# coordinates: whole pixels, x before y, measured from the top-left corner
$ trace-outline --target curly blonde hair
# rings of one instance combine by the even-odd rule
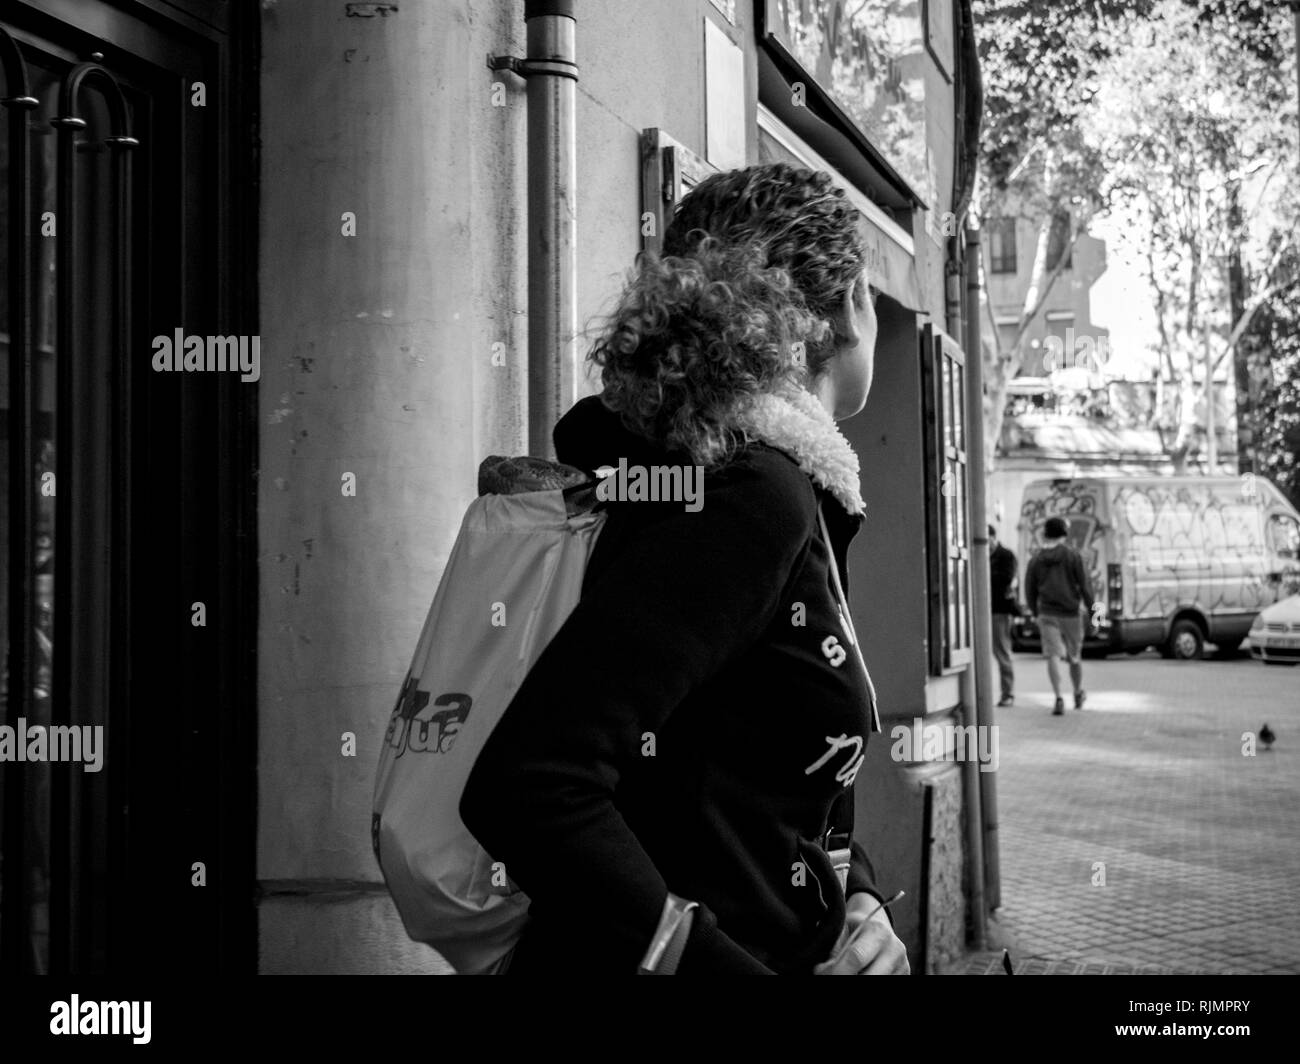
[[[735,426],[736,414],[749,397],[791,385],[803,386],[822,372],[835,351],[834,315],[851,289],[859,306],[866,297],[862,276],[866,257],[855,209],[826,174],[773,163],[710,176],[684,198],[664,236],[663,256],[643,254],[602,334],[587,357],[602,369],[603,404],[620,415],[626,428],[711,468],[727,462],[743,442]]]

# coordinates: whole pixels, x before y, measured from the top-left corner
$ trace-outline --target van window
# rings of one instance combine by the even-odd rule
[[[1255,553],[1263,547],[1260,538],[1260,523],[1257,509],[1252,506],[1235,504],[1221,507],[1219,513],[1221,517],[1223,538],[1221,543],[1212,540],[1208,545],[1211,550],[1217,547]]]
[[[1267,528],[1268,549],[1279,557],[1295,560],[1300,558],[1300,526],[1294,518],[1283,514],[1275,514],[1270,517]]]

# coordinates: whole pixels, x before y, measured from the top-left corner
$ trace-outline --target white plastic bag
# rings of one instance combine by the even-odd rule
[[[372,817],[372,845],[409,937],[433,946],[460,973],[489,972],[498,969],[518,939],[526,920],[528,901],[471,836],[459,817],[459,801],[475,760],[533,664],[577,604],[588,559],[604,519],[602,514],[568,515],[562,490],[549,490],[510,495],[482,495],[470,505],[436,593],[396,707],[389,722],[378,767]]]

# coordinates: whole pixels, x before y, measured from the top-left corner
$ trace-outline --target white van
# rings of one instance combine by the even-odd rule
[[[1098,603],[1106,604],[1097,629],[1090,633],[1084,647],[1097,653],[1124,650],[1135,653],[1153,644],[1168,658],[1199,659],[1207,641],[1228,652],[1242,644],[1258,611],[1300,590],[1300,515],[1270,481],[1248,474],[1241,477],[1107,476],[1038,480],[1026,484],[1018,526],[1021,581],[1030,558],[1042,546],[1045,521],[1055,515],[1067,523],[1069,545],[1081,553]],[[1035,626],[1023,621],[1016,626],[1016,646],[1037,649]]]

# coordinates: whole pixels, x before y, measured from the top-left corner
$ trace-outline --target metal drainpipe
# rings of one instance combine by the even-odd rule
[[[576,85],[578,78],[574,0],[525,0],[527,57],[489,56],[487,65],[494,70],[508,69],[527,79],[528,235],[528,454],[553,458],[552,430],[559,417],[576,400]]]
[[[529,419],[529,454],[553,457],[552,430],[558,418],[575,402],[576,268],[576,23],[573,0],[526,0],[527,60],[531,67],[527,92],[528,119]]]
[[[989,728],[996,727],[992,690],[992,675],[988,665],[992,655],[991,596],[986,509],[986,475],[983,422],[982,342],[979,310],[980,284],[978,267],[981,251],[981,238],[979,229],[967,228],[965,234],[966,311],[964,344],[967,354],[967,416],[975,446],[969,451],[970,503],[974,531],[973,582],[973,616],[974,654],[983,667],[977,671],[976,713],[978,725]],[[982,815],[984,879],[983,899],[987,907],[979,918],[983,927],[985,913],[1000,906],[1000,866],[996,783],[997,771],[979,775],[980,805]]]
[[[969,490],[968,510],[972,527],[971,591],[973,660],[961,676],[961,695],[966,725],[990,724],[991,680],[988,671],[991,638],[984,492],[982,371],[978,316],[978,231],[967,230],[968,237],[974,232],[974,245],[955,235],[948,242],[946,286],[946,316],[949,335],[958,339],[966,351],[966,412]],[[952,217],[964,220],[972,198],[983,102],[983,93],[970,0],[960,0],[960,50],[954,86],[958,120],[954,135],[954,174]],[[987,917],[990,907],[990,883],[996,884],[997,851],[987,852],[989,817],[996,805],[985,805],[996,797],[988,786],[992,774],[980,772],[979,762],[967,759],[963,772],[971,915],[971,935],[975,949],[982,950],[987,947]],[[977,279],[972,303],[971,276]],[[990,880],[990,861],[995,872]]]
[[[978,509],[974,502],[979,473],[975,470],[973,456],[977,448],[970,441],[982,441],[982,433],[976,434],[981,421],[971,418],[969,401],[965,415],[968,439],[968,511],[975,548],[970,565],[972,596],[973,659],[961,674],[960,687],[964,726],[980,724],[979,679],[986,670],[978,639],[980,610],[978,544],[987,540],[981,536],[978,522],[983,512],[982,497]],[[987,941],[985,891],[980,772],[981,764],[977,758],[965,757],[962,767],[969,876],[972,945],[977,950],[985,950]],[[961,250],[959,238],[949,239],[949,258],[946,281],[946,313],[948,334],[955,338],[963,338]],[[969,397],[979,386],[972,381],[973,355],[967,353],[965,394]],[[984,571],[986,577],[984,602],[987,607],[987,564],[985,560]]]

